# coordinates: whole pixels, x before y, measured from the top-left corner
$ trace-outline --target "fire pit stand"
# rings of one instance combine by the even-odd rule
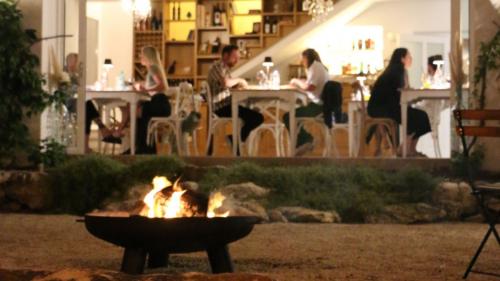
[[[212,273],[234,272],[232,261],[228,249],[228,244],[246,236],[252,231],[254,224],[259,223],[260,219],[256,217],[240,217],[214,218],[200,217],[167,219],[136,216],[125,217],[88,214],[85,218],[85,226],[90,233],[99,238],[125,248],[120,271],[130,274],[143,274],[146,264],[146,258],[148,268],[168,267],[169,254],[202,251],[206,251],[207,253]]]
[[[147,257],[147,267],[151,269],[154,268],[168,267],[168,262],[169,254],[157,252],[147,252],[146,250],[142,249],[125,248],[121,266],[121,271],[130,274],[142,274],[144,271]],[[206,250],[208,257],[212,273],[223,273],[234,272],[232,261],[226,244],[225,246],[213,247]]]

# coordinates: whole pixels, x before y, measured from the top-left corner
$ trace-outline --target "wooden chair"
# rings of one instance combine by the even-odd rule
[[[153,143],[160,143],[160,136],[174,136],[178,154],[182,154],[180,146],[181,142],[181,121],[179,115],[180,91],[178,87],[172,87],[168,89],[166,94],[171,97],[174,97],[174,102],[173,109],[170,116],[166,117],[152,117],[148,124],[147,135],[147,141],[148,145],[153,145]],[[174,143],[170,142],[170,153],[172,153]]]
[[[232,117],[220,117],[215,114],[213,107],[212,93],[208,84],[205,80],[200,87],[200,92],[206,96],[208,107],[208,115],[207,113],[208,119],[207,137],[206,146],[206,155],[213,155],[212,143],[217,129],[223,128],[228,125],[232,125]],[[242,144],[241,139],[238,143],[241,152],[242,150]]]
[[[367,111],[367,107],[365,101],[365,94],[362,86],[357,82],[352,85],[354,92],[358,90],[361,94],[361,127],[360,134],[358,142],[359,146],[359,155],[362,156],[366,153],[366,139],[370,130],[373,126],[375,130],[374,134],[377,142],[377,146],[375,156],[381,155],[382,146],[382,142],[384,138],[385,138],[391,149],[394,158],[397,156],[397,129],[398,125],[397,122],[392,119],[388,118],[376,118],[370,117]]]
[[[493,210],[488,207],[486,199],[494,197],[500,197],[500,186],[486,183],[479,183],[474,180],[470,165],[469,159],[471,147],[471,143],[468,143],[466,137],[500,137],[500,126],[484,125],[489,121],[500,121],[500,110],[454,110],[454,116],[457,122],[456,132],[460,136],[463,148],[463,153],[467,170],[467,179],[472,189],[472,193],[476,198],[481,209],[482,213],[488,224],[488,229],[485,235],[470,262],[463,276],[465,280],[471,272],[492,275],[500,277],[499,274],[480,272],[472,269],[492,233],[496,239],[499,246],[500,244],[500,236],[495,226],[500,216],[500,210]],[[471,121],[474,123],[465,125],[466,121]]]

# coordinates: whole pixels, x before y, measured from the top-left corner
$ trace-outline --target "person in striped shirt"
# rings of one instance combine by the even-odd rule
[[[248,85],[244,79],[231,77],[230,69],[238,63],[239,55],[238,47],[234,45],[228,45],[223,48],[220,60],[215,62],[209,70],[207,78],[212,98],[214,113],[220,117],[231,117],[231,94],[230,89],[237,88],[246,88]],[[259,126],[263,123],[263,115],[258,112],[242,106],[239,106],[239,118],[243,120],[243,125],[240,136],[242,141],[245,142],[251,131]],[[232,140],[231,136],[228,137]]]

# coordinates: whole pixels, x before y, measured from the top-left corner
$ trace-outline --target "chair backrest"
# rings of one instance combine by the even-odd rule
[[[179,111],[178,109],[180,98],[180,91],[179,87],[170,87],[166,90],[165,94],[170,97],[172,97],[175,99],[174,102],[175,103],[174,106],[172,113],[173,116],[177,116]]]
[[[186,116],[191,112],[196,110],[195,106],[194,97],[193,85],[187,82],[181,82],[179,85],[179,91],[180,97],[178,100],[177,110],[177,114],[182,115],[186,115]]]
[[[472,188],[475,189],[474,181],[469,162],[469,158],[470,150],[474,142],[468,143],[466,138],[467,136],[478,137],[500,137],[500,126],[495,126],[487,125],[486,122],[491,121],[500,121],[500,110],[454,110],[453,112],[456,122],[457,120],[456,133],[460,136],[463,148],[463,153],[467,167],[467,176]],[[469,121],[473,121],[475,123],[466,125],[463,123]]]
[[[483,122],[490,121],[500,121],[500,110],[454,110],[454,116],[457,122],[457,126],[456,130],[458,135],[462,137],[470,136],[483,137],[500,137],[500,126],[485,126]],[[476,121],[480,121],[481,124],[467,125],[463,125],[466,120]]]
[[[211,90],[208,83],[209,82],[203,81],[200,86],[200,93],[206,95],[208,111],[207,117],[208,115],[208,122],[210,125],[214,116],[213,107],[213,103]]]

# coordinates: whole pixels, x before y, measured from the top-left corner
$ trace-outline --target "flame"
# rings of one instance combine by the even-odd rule
[[[146,216],[149,218],[166,218],[189,217],[197,215],[198,206],[192,206],[182,198],[186,191],[181,188],[178,180],[173,184],[165,177],[158,177],[158,176],[153,179],[153,188],[143,199],[145,206],[140,213],[141,216]],[[225,217],[229,216],[229,211],[222,213],[216,211],[222,207],[225,197],[219,191],[211,195],[209,199],[207,212],[206,216],[209,218],[218,217]],[[172,192],[169,197],[162,193],[164,189],[172,186]]]
[[[229,215],[229,211],[226,212],[221,214],[217,214],[216,211],[218,208],[222,207],[225,197],[222,193],[218,192],[211,194],[209,201],[207,215],[208,218],[221,217],[228,217]]]

